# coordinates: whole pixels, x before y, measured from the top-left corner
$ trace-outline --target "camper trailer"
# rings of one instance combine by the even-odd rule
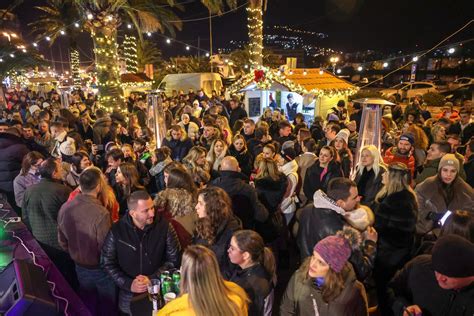
[[[218,93],[223,85],[220,75],[216,73],[182,73],[180,74],[169,74],[164,77],[159,86],[159,89],[164,91],[166,95],[171,96],[173,89],[177,91],[182,90],[186,92],[190,89],[196,90],[203,89],[206,95],[210,96],[212,94],[212,90],[216,90]]]

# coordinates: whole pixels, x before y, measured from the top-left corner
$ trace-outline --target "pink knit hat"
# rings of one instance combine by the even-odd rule
[[[328,236],[320,241],[316,244],[313,250],[317,252],[331,268],[333,270],[338,273],[341,271],[348,260],[351,254],[351,247],[348,240],[346,238],[339,236]]]

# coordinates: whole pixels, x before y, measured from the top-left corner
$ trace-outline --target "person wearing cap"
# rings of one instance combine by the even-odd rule
[[[288,101],[286,104],[286,111],[288,118],[289,121],[293,121],[298,111],[298,107],[299,105],[296,101],[295,103],[294,97],[292,93],[288,93],[287,95],[287,99]]]
[[[438,168],[438,174],[428,178],[424,181],[416,186],[415,190],[419,206],[419,211],[417,225],[417,234],[423,235],[434,230],[437,231],[437,223],[447,210],[463,209],[474,213],[474,189],[459,176],[460,164],[457,158],[452,154],[446,154],[441,159]]]
[[[474,244],[460,236],[454,235],[447,235],[440,238],[435,244],[432,251],[432,255],[425,255],[417,256],[405,265],[394,277],[390,282],[388,289],[391,301],[392,310],[396,316],[423,315],[439,315],[466,316],[474,314]]]
[[[405,164],[408,168],[410,170],[412,179],[414,178],[415,166],[415,159],[411,152],[414,150],[414,144],[415,142],[414,135],[410,133],[405,133],[400,136],[397,145],[390,148],[385,151],[384,162],[388,165],[395,162],[400,162]]]
[[[343,173],[343,177],[349,177],[352,169],[353,163],[353,158],[352,153],[348,146],[348,144],[350,133],[349,129],[341,129],[337,134],[335,138],[332,143],[338,152],[340,159],[341,166]]]
[[[284,293],[280,307],[280,315],[284,316],[288,315],[357,316],[368,315],[368,306],[366,293],[363,285],[357,280],[352,266],[349,262],[352,250],[360,246],[360,234],[353,229],[345,228],[344,230],[320,240],[312,249],[311,257],[307,258],[301,266],[292,276]]]
[[[433,142],[430,146],[427,152],[426,160],[423,166],[422,172],[418,174],[415,180],[417,184],[421,183],[429,177],[433,176],[437,174],[440,161],[442,157],[450,152],[451,149],[450,144],[444,141],[438,142]]]
[[[360,199],[356,183],[346,178],[339,177],[330,180],[327,190],[327,194],[320,190],[315,192],[313,198],[313,203],[306,205],[302,210],[298,219],[299,226],[296,241],[300,251],[301,260],[311,256],[313,245],[328,236],[334,234],[348,225],[353,225],[348,222],[353,217],[351,216],[356,210],[358,213],[358,206]],[[369,276],[372,270],[375,257],[377,237],[377,232],[371,227],[366,227],[366,235],[365,240],[361,247],[353,251],[349,260],[353,264],[358,280],[363,281]],[[367,215],[365,219],[361,217],[357,226],[361,226],[363,220],[369,222]]]
[[[347,110],[345,106],[345,101],[343,100],[339,100],[336,106],[331,108],[328,112],[327,115],[327,120],[331,122],[330,117],[332,115],[336,118],[332,119],[332,120],[340,122],[345,122],[348,118],[348,114]]]
[[[456,121],[459,120],[459,112],[453,109],[453,103],[451,102],[446,102],[443,107],[443,108],[442,112],[438,114],[436,118],[443,118],[443,117],[452,121]]]

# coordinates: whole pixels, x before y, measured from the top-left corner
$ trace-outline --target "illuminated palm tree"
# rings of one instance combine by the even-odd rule
[[[267,4],[267,0],[250,0],[247,8],[248,18],[248,33],[249,37],[250,57],[250,63],[252,68],[260,68],[263,63],[263,10],[266,9]]]
[[[71,0],[47,0],[46,5],[44,6],[37,6],[33,8],[41,11],[41,15],[33,22],[28,24],[33,28],[33,32],[37,34],[37,37],[42,39],[48,37],[49,39],[50,46],[53,45],[60,35],[66,35],[69,42],[70,65],[74,88],[79,89],[81,84],[81,80],[79,70],[80,59],[77,44],[77,39],[80,33],[80,25],[77,23],[80,19],[79,11]]]
[[[134,26],[142,41],[142,33],[158,31],[164,32],[167,31],[174,35],[175,29],[181,29],[181,23],[179,19],[172,10],[172,7],[182,9],[179,5],[175,4],[173,0],[72,0],[81,13],[84,18],[84,25],[86,29],[91,35],[93,40],[97,74],[97,79],[99,91],[99,102],[105,107],[110,109],[123,104],[118,61],[118,55],[117,32],[123,20],[130,21]]]

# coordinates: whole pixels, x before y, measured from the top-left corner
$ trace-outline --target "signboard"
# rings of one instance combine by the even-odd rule
[[[248,116],[251,117],[259,117],[261,114],[261,106],[260,108],[261,98],[259,97],[248,98],[248,107],[249,111]]]
[[[415,81],[416,76],[416,72],[417,64],[415,63],[413,64],[412,65],[411,70],[410,83],[414,83]]]

